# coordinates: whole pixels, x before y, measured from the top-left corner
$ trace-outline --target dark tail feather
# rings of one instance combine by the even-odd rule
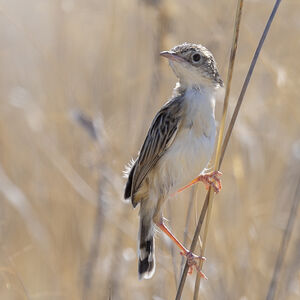
[[[153,224],[152,220],[150,221],[146,220],[145,218],[141,217],[140,221],[139,244],[139,250],[138,271],[139,279],[148,279],[152,277],[154,273],[155,269],[154,243],[154,237]]]
[[[128,173],[126,171],[126,174],[128,174],[128,177],[126,185],[124,194],[124,198],[127,199],[131,197],[131,193],[132,183],[133,176],[135,168],[135,165],[133,165],[131,169]]]

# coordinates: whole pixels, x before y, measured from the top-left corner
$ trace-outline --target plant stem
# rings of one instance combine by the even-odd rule
[[[240,94],[232,117],[228,128],[225,137],[222,147],[220,159],[218,167],[220,167],[222,163],[229,140],[236,120],[242,103],[255,66],[259,55],[266,37],[268,33],[270,27],[276,13],[281,0],[276,0],[275,4],[264,30],[256,50],[252,60],[246,77]],[[210,189],[206,195],[206,196],[200,215],[196,229],[194,235],[190,250],[192,252],[194,251],[203,222],[208,206],[208,201]],[[180,300],[186,279],[189,267],[186,262],[180,281],[175,300]]]
[[[284,258],[287,250],[288,245],[294,226],[295,221],[297,214],[299,204],[300,196],[300,178],[299,178],[294,196],[293,202],[291,206],[290,212],[287,224],[284,232],[283,235],[277,258],[276,263],[273,274],[270,284],[266,300],[273,300],[275,296],[277,285],[279,281],[279,277]]]

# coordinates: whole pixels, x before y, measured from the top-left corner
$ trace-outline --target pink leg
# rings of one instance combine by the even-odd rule
[[[203,278],[207,279],[207,278],[200,268],[200,260],[207,260],[203,257],[200,257],[187,250],[162,222],[161,222],[157,224],[157,225],[180,249],[181,250],[180,253],[181,255],[186,257],[189,267],[189,274],[192,274],[193,269],[194,265],[196,269]]]
[[[201,181],[202,182],[205,184],[207,190],[211,186],[217,194],[218,193],[219,193],[222,187],[220,178],[219,178],[222,174],[222,173],[218,171],[213,171],[215,172],[207,173],[209,174],[200,175],[187,185],[178,190],[177,193],[178,193],[188,188],[196,183]]]

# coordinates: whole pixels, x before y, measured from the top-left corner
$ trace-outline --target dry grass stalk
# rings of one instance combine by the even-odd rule
[[[217,171],[220,169],[221,145],[222,145],[223,138],[228,107],[230,91],[235,59],[236,55],[239,33],[241,17],[242,14],[243,0],[238,0],[236,11],[235,23],[232,43],[228,71],[226,88],[224,102],[223,106],[223,110],[218,139],[214,169]],[[204,229],[203,240],[202,238],[201,256],[204,256],[207,238],[209,222],[211,215],[214,192],[211,188],[209,192],[208,203],[208,209],[206,219],[206,225]],[[194,296],[194,300],[197,300],[199,292],[201,276],[198,272],[195,283]],[[203,260],[200,264],[201,270],[203,265]]]
[[[274,6],[270,16],[264,30],[261,38],[259,42],[253,58],[246,77],[237,103],[227,131],[225,137],[220,155],[220,159],[217,165],[219,170],[222,163],[224,156],[228,143],[230,137],[241,105],[250,80],[255,66],[260,52],[272,22],[276,13],[281,0],[277,0]],[[193,240],[189,251],[194,251],[206,212],[208,209],[211,190],[209,190],[206,196],[202,209],[195,232]],[[179,285],[176,296],[175,300],[180,300],[187,275],[188,269],[188,265],[186,263]]]
[[[82,300],[86,299],[90,299],[90,295],[92,290],[92,283],[94,274],[94,270],[97,263],[99,253],[101,236],[103,229],[105,217],[103,212],[104,210],[103,192],[105,189],[106,179],[99,173],[98,175],[99,177],[97,201],[97,207],[94,224],[93,233],[90,246],[87,261],[84,270],[82,278],[83,283],[82,290]],[[105,147],[103,147],[99,141],[99,133],[96,128],[93,120],[84,114],[80,111],[73,111],[73,117],[78,124],[89,134],[93,141],[97,143],[97,149],[103,151],[99,151],[99,157],[100,155],[104,156],[106,151]],[[97,167],[101,170],[101,165]]]
[[[282,268],[283,261],[285,256],[294,226],[296,218],[300,200],[300,179],[299,177],[298,181],[290,210],[289,217],[283,234],[281,244],[279,249],[275,267],[274,268],[272,279],[270,283],[266,300],[272,300],[275,298],[276,290],[279,280],[280,272]]]

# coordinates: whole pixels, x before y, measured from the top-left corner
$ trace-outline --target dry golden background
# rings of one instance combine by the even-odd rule
[[[159,57],[159,52],[186,41],[204,44],[213,52],[225,81],[233,29],[236,1],[230,0],[147,0],[0,0],[0,93],[1,99],[0,122],[0,299],[62,300],[91,299],[174,299],[181,263],[180,254],[161,233],[157,233],[156,246],[157,266],[155,276],[150,280],[139,281],[137,275],[136,239],[138,228],[138,211],[122,201],[124,181],[122,173],[125,164],[136,155],[155,113],[170,96],[176,79],[165,60]],[[265,299],[269,286],[282,236],[286,225],[300,170],[300,59],[300,0],[282,1],[254,72],[223,165],[223,190],[215,199],[209,233],[204,271],[210,280],[201,283],[201,299],[234,299],[242,300]],[[274,2],[270,0],[246,0],[244,7],[230,103],[231,114],[254,51]],[[190,244],[205,192],[202,183],[196,189],[196,198],[190,202],[191,189],[186,191],[165,205],[165,215],[174,233],[183,241],[188,205],[193,205],[187,228],[186,247]],[[300,224],[298,215],[281,272],[276,299],[300,299]],[[195,273],[188,278],[182,299],[192,299]],[[222,94],[217,104],[217,116],[220,120]]]

